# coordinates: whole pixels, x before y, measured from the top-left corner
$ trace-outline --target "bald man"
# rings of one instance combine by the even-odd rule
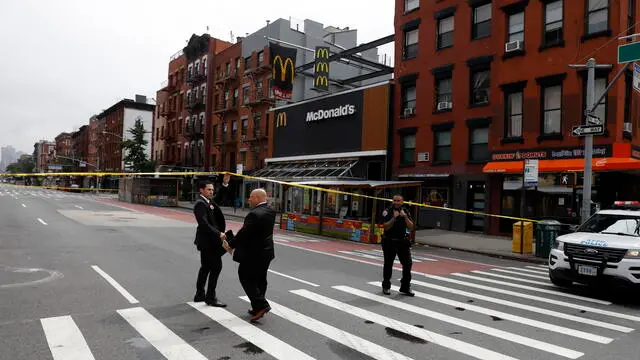
[[[267,286],[267,274],[270,263],[275,257],[274,250],[273,234],[276,215],[275,211],[267,203],[267,192],[263,189],[255,189],[251,193],[248,201],[253,210],[245,218],[243,226],[225,245],[228,251],[233,251],[233,260],[239,263],[238,275],[242,286],[251,303],[252,308],[248,311],[252,316],[251,321],[255,322],[264,316],[271,308],[265,297]]]

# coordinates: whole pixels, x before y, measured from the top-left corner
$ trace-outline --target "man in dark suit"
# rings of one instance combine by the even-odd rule
[[[250,321],[254,322],[263,317],[271,308],[265,297],[267,286],[267,274],[270,263],[275,258],[273,236],[276,214],[272,207],[267,204],[267,193],[262,189],[255,189],[250,193],[249,202],[253,209],[246,217],[242,228],[223,245],[227,251],[233,252],[233,260],[239,263],[238,275],[242,286],[251,303],[252,308],[248,312],[253,316]]]
[[[201,264],[197,279],[196,287],[195,302],[205,302],[209,305],[219,307],[224,307],[227,305],[217,300],[216,287],[218,278],[222,268],[222,257],[226,251],[222,244],[226,241],[225,229],[226,225],[224,215],[218,205],[220,201],[226,194],[228,190],[230,175],[225,174],[223,180],[223,185],[213,197],[214,189],[212,182],[208,181],[201,182],[199,186],[200,194],[194,205],[193,211],[198,223],[196,237],[194,243],[200,252]],[[205,284],[209,280],[206,294],[205,291]]]

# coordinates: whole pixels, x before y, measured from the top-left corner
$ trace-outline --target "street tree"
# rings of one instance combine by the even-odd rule
[[[155,162],[149,159],[145,153],[146,147],[148,145],[148,141],[144,137],[146,131],[141,118],[137,118],[132,128],[127,130],[132,137],[132,139],[123,140],[121,144],[122,149],[127,151],[124,161],[127,166],[131,167],[134,172],[149,172],[154,171],[155,166]]]

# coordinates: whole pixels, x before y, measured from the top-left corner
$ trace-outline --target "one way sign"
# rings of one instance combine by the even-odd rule
[[[603,135],[604,133],[604,125],[582,125],[578,126],[574,126],[572,130],[572,136],[577,136],[577,137],[589,135]]]

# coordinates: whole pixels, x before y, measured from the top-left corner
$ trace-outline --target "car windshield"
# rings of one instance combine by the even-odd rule
[[[579,232],[583,232],[609,234],[640,237],[640,217],[636,216],[624,215],[602,214],[596,214],[576,230]]]

